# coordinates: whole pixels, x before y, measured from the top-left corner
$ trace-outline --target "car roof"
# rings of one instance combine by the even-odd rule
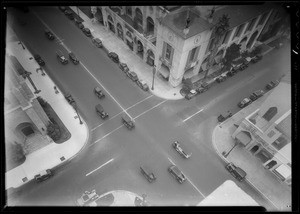
[[[97,85],[95,88],[96,91],[101,91],[101,90]]]

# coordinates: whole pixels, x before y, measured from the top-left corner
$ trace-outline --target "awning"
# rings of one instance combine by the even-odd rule
[[[162,67],[159,71],[159,72],[164,78],[168,78],[170,73],[170,72],[165,69]]]
[[[250,133],[245,131],[242,131],[238,133],[235,138],[237,140],[241,143],[246,146],[252,139]]]
[[[282,164],[277,168],[274,170],[286,179],[291,175],[291,169],[286,166],[287,165]]]

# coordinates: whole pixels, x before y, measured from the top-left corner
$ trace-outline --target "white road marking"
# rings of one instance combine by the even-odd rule
[[[111,159],[97,168],[86,174],[86,176],[90,175],[91,174],[99,169],[104,166],[113,161],[114,159],[113,158]]]
[[[184,122],[192,117],[197,114],[203,111],[205,109],[202,109],[200,110],[187,118],[184,120],[182,121]]]
[[[279,210],[281,209],[275,205],[266,195],[262,192],[252,183],[246,178],[247,182],[251,184],[257,191],[261,193],[261,195],[262,195],[271,203]]]
[[[117,114],[112,117],[111,117],[107,120],[105,120],[105,122],[91,129],[91,131],[93,131],[101,126],[105,124],[109,121],[121,114],[123,113],[123,111]]]
[[[122,125],[118,127],[107,134],[105,135],[101,138],[95,141],[94,143],[90,144],[90,146],[89,147],[93,145],[99,141],[103,139],[111,134],[120,128],[124,126]]]
[[[139,115],[132,119],[134,120],[144,114],[156,107],[162,104],[167,101],[169,100],[165,100],[161,102],[149,109],[145,111]]]
[[[192,185],[202,196],[202,197],[207,198],[203,195],[205,194],[201,194],[203,193],[192,183],[190,179],[186,177],[187,179]],[[177,165],[169,158],[168,159],[173,165]]]
[[[130,109],[135,106],[144,101],[147,99],[151,98],[153,95],[151,95],[142,100],[134,104],[126,109],[126,110]]]

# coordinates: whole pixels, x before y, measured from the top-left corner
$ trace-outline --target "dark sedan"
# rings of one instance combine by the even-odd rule
[[[55,37],[54,36],[52,32],[47,29],[45,29],[45,34],[49,40],[54,40]]]
[[[71,10],[65,10],[64,13],[70,20],[73,20],[74,19],[74,15]]]
[[[82,30],[85,35],[89,37],[91,37],[92,36],[91,31],[87,28],[83,28]]]
[[[119,62],[119,58],[117,54],[114,52],[109,52],[108,56],[115,62],[118,63]]]
[[[34,54],[34,58],[40,66],[44,66],[45,64],[44,60],[42,59],[40,55],[36,54],[35,56]]]

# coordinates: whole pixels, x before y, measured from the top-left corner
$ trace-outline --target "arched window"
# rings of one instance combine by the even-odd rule
[[[265,120],[269,121],[276,115],[278,110],[277,111],[277,107],[273,107],[269,108],[267,112],[262,116]]]

